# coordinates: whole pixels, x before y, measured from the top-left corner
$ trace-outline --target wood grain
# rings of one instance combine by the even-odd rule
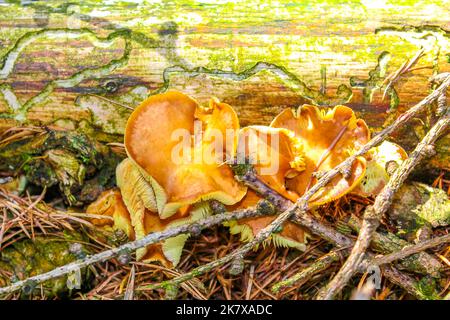
[[[348,104],[377,132],[385,122],[390,105],[389,96],[382,101],[382,91],[378,88],[386,75],[394,71],[424,46],[426,53],[416,66],[421,67],[393,85],[399,97],[398,112],[406,110],[428,95],[431,89],[428,78],[434,74],[450,70],[450,9],[441,1],[384,1],[380,2],[362,1],[312,1],[297,3],[290,1],[224,1],[219,4],[214,1],[166,1],[138,4],[111,1],[106,4],[96,1],[84,0],[77,4],[68,5],[61,1],[0,5],[0,55],[4,60],[20,39],[44,30],[61,29],[62,36],[39,36],[20,51],[11,72],[0,80],[0,128],[24,123],[47,124],[58,121],[77,128],[83,120],[94,128],[105,129],[99,121],[93,121],[92,109],[78,102],[87,94],[94,94],[134,105],[146,96],[128,97],[133,89],[146,87],[146,95],[175,88],[189,94],[205,104],[212,95],[234,106],[240,117],[241,125],[266,124],[282,109],[308,103],[321,105]],[[44,100],[30,106],[25,119],[15,119],[5,88],[14,94],[20,106],[42,91],[52,80],[67,79],[80,72],[101,67],[120,59],[125,61],[109,72],[95,72],[78,83],[53,89]],[[409,150],[421,139],[435,118],[425,115],[421,121],[413,121],[409,127],[395,134],[393,138]],[[439,142],[433,165],[449,170],[450,140],[448,136]],[[87,35],[76,37],[62,35],[74,30],[88,30]],[[120,134],[123,126],[109,126],[107,132]],[[107,46],[98,41],[118,32]],[[387,57],[385,67],[377,70],[380,56]],[[110,103],[110,112],[116,115],[118,106]],[[254,70],[257,63],[265,63],[263,68]],[[112,116],[105,116],[110,125]],[[126,113],[120,112],[120,117],[126,117]],[[131,51],[126,55],[127,44]]]

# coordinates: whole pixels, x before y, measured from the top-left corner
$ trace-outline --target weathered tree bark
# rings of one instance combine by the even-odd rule
[[[129,111],[119,104],[134,106],[150,94],[170,89],[182,90],[204,103],[213,95],[234,106],[239,113],[241,124],[268,124],[281,109],[308,103],[323,105],[348,104],[377,131],[398,112],[404,111],[425,97],[431,91],[428,79],[431,75],[450,70],[450,10],[443,2],[425,1],[402,6],[394,4],[378,6],[370,1],[357,1],[345,3],[276,1],[266,4],[257,0],[225,3],[163,2],[155,4],[127,5],[116,3],[99,5],[91,0],[84,0],[78,5],[55,1],[0,6],[0,57],[4,57],[0,65],[0,128],[24,123],[47,124],[57,121],[58,125],[82,128],[86,130],[100,129],[109,133],[121,133]],[[410,151],[434,121],[429,113],[396,134],[394,139]],[[382,84],[385,77],[400,67],[408,58],[412,58],[422,46],[426,52],[413,71],[396,82],[383,100]],[[446,136],[437,146],[438,155],[431,161],[434,167],[450,169],[450,137]],[[121,135],[107,138],[121,140]]]

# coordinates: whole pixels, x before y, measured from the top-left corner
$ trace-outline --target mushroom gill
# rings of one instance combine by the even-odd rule
[[[263,244],[264,245],[271,243],[278,247],[289,247],[304,251],[306,247],[306,234],[302,228],[292,222],[286,221],[277,233],[273,233]],[[229,227],[231,234],[240,234],[240,240],[244,242],[249,242],[264,228],[272,222],[277,217],[271,216],[263,216],[261,217],[241,219],[237,221],[233,220],[225,222],[224,226]],[[230,211],[248,208],[256,205],[262,198],[253,191],[249,189],[246,195],[239,203],[232,206],[227,206]]]
[[[139,169],[131,160],[127,158],[120,163],[116,170],[116,175],[117,185],[119,186],[123,201],[128,211],[130,218],[130,222],[135,233],[136,239],[140,239],[152,232],[158,232],[183,224],[191,223],[199,219],[204,218],[210,214],[210,209],[208,203],[200,202],[178,208],[178,210],[168,218],[162,218],[158,213],[154,206],[155,202],[154,194],[152,188],[142,176]],[[167,266],[177,266],[185,243],[189,236],[183,234],[163,241],[159,244],[153,244],[137,250],[136,255],[137,260],[150,261],[159,261]]]
[[[137,218],[135,212],[129,212],[118,189],[112,189],[103,192],[96,201],[92,203],[87,207],[86,212],[96,216],[90,220],[96,226],[121,230],[127,235],[130,240],[139,239],[148,234],[154,232],[160,232],[172,227],[202,219],[210,214],[210,207],[205,203],[199,203],[185,210],[179,211],[174,215],[167,219],[161,219],[157,213],[144,208],[139,213]],[[189,235],[184,234],[169,238],[159,243],[149,245],[136,251],[136,260],[147,262],[158,261],[163,265],[171,268],[176,266],[179,262],[185,242],[189,237]]]
[[[270,126],[276,128],[283,128],[293,131],[295,136],[303,144],[304,156],[304,170],[294,177],[286,180],[286,187],[301,196],[316,183],[321,172],[330,171],[370,140],[370,132],[365,122],[361,119],[357,119],[352,109],[345,106],[336,106],[332,109],[323,110],[311,105],[304,105],[295,111],[287,109],[280,113],[272,122]],[[348,176],[339,175],[330,181],[326,186],[321,188],[309,201],[310,205],[317,206],[337,199],[349,192],[358,185],[364,175],[367,163],[363,157],[358,157],[351,166]]]

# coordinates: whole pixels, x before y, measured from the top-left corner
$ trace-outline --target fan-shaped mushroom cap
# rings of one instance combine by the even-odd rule
[[[370,137],[369,129],[362,119],[357,119],[352,109],[345,106],[337,106],[332,109],[322,110],[315,106],[309,105],[304,105],[295,112],[291,109],[287,109],[280,113],[273,121],[270,126],[276,128],[283,128],[293,131],[296,138],[300,140],[303,146],[305,168],[297,175],[286,182],[287,189],[302,195],[316,183],[317,179],[314,174],[334,168],[366,143]],[[349,178],[340,175],[331,180],[328,185],[320,189],[310,200],[310,204],[318,205],[335,200],[352,190],[360,181],[364,175],[366,164],[365,158],[359,157],[352,165]]]
[[[283,225],[280,232],[272,234],[263,245],[267,244],[271,242],[278,247],[292,247],[300,250],[305,251],[306,235],[303,229],[299,226],[287,220]],[[229,221],[223,224],[229,227],[232,234],[240,234],[241,241],[248,242],[252,240],[259,232],[273,221],[277,217],[269,216],[261,217],[241,219],[237,221]],[[246,195],[238,204],[227,207],[231,210],[243,209],[255,206],[262,199],[253,191],[249,189]]]
[[[237,115],[229,105],[212,100],[208,109],[201,108],[193,99],[179,92],[169,92],[152,96],[135,109],[128,120],[125,136],[125,146],[129,157],[135,162],[151,185],[155,196],[157,208],[161,218],[166,218],[176,213],[179,208],[204,200],[215,199],[225,204],[231,205],[239,201],[246,194],[246,188],[235,180],[232,171],[225,163],[227,156],[233,156],[236,148],[236,132],[232,130],[239,130],[239,125]],[[203,133],[201,141],[194,136],[196,126],[200,127]],[[217,139],[223,139],[223,148],[219,150],[215,149]]]
[[[365,197],[370,196],[376,196],[383,188],[389,180],[389,176],[387,172],[387,165],[391,162],[396,162],[398,166],[406,159],[409,157],[403,148],[396,144],[388,141],[384,141],[378,146],[372,149],[366,154],[367,166],[364,177],[352,192],[352,193],[360,195]]]
[[[294,201],[298,198],[298,194],[286,189],[284,181],[288,178],[293,178],[305,169],[304,154],[301,141],[297,140],[292,131],[284,129],[274,128],[263,126],[249,126],[240,130],[237,156],[237,160],[241,163],[248,160],[252,164],[261,180],[271,188],[287,198]]]

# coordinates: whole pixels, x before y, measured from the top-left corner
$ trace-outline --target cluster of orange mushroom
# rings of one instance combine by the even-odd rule
[[[232,170],[226,163],[231,159],[250,158],[259,178],[269,187],[288,199],[295,201],[317,182],[317,176],[322,172],[333,168],[357,150],[369,140],[370,132],[365,122],[346,106],[336,106],[330,109],[305,104],[296,110],[286,109],[277,116],[269,126],[251,126],[240,128],[238,116],[231,106],[212,98],[208,107],[203,107],[187,95],[174,91],[165,93],[151,96],[135,109],[128,120],[124,140],[128,157],[116,168],[117,189],[104,192],[99,199],[86,208],[88,213],[107,215],[113,219],[92,219],[96,225],[110,225],[125,232],[130,239],[141,238],[151,232],[157,232],[173,226],[192,222],[212,214],[208,201],[213,200],[221,202],[230,210],[252,206],[260,200],[259,196],[236,180]],[[336,200],[351,191],[366,196],[374,194],[382,188],[388,179],[385,164],[390,161],[402,162],[407,154],[397,145],[386,142],[354,162],[349,175],[336,177],[310,199],[310,208]],[[137,251],[137,260],[158,261],[169,267],[175,266],[179,263],[183,247],[188,236],[183,234]],[[304,250],[306,231],[287,221],[281,231],[272,235],[269,241],[276,245]],[[259,217],[227,222],[232,234],[241,234],[241,240],[248,241],[261,229],[273,221],[274,217]],[[180,142],[174,139],[174,132],[180,133],[184,140],[180,149]],[[219,135],[226,138],[226,144],[216,144]],[[202,137],[198,140],[196,126],[200,128]],[[174,152],[179,155],[182,161],[174,160]]]

